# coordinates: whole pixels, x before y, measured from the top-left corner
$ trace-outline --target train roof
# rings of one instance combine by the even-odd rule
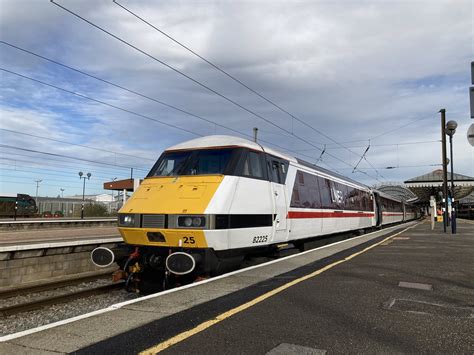
[[[15,197],[16,199],[17,195],[16,193],[15,193],[0,193],[0,197]]]
[[[247,139],[233,136],[221,135],[212,135],[193,139],[170,147],[165,151],[186,150],[201,148],[213,148],[236,147],[245,147],[254,150],[265,152],[270,154],[287,160],[295,164],[298,164],[309,168],[321,173],[353,184],[366,189],[370,189],[370,187],[347,177],[303,160],[280,152],[254,142]]]
[[[212,135],[193,139],[170,147],[165,151],[186,150],[199,148],[203,148],[245,147],[253,150],[265,152],[278,157],[297,163],[297,160],[291,156],[277,151],[246,139],[234,136],[220,135]]]

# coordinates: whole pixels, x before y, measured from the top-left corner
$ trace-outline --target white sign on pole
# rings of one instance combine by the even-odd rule
[[[473,147],[474,145],[474,123],[473,125],[472,123],[467,132],[467,137],[469,142]]]

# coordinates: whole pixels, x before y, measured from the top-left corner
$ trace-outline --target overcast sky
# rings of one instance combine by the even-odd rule
[[[179,142],[210,134],[251,135],[253,127],[259,127],[259,138],[308,161],[315,162],[367,184],[402,181],[440,168],[441,157],[439,109],[446,108],[448,120],[455,119],[459,125],[454,140],[456,173],[474,176],[474,149],[467,143],[466,132],[472,121],[469,116],[470,63],[473,59],[473,1],[312,1],[304,2],[250,1],[118,1],[123,5],[220,67],[313,128],[305,126],[243,87],[110,1],[56,1],[60,4],[159,60],[164,62],[265,119],[255,116],[47,1],[0,0],[0,41],[0,68],[101,101],[92,101],[0,70],[0,192],[35,194],[36,180],[40,180],[39,196],[56,196],[64,189],[64,196],[83,193],[78,171],[93,173],[85,193],[102,193],[102,182],[130,177],[130,167],[134,167],[134,177],[143,177],[164,149]],[[23,52],[11,44],[139,93],[148,99]],[[351,172],[370,143],[371,147],[355,173]],[[152,101],[157,100],[203,118],[198,118]],[[318,160],[325,143],[327,152]],[[135,113],[124,112],[103,102]],[[351,151],[333,142],[340,142]],[[321,131],[333,141],[315,131]]]

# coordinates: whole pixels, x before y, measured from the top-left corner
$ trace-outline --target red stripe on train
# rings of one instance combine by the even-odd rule
[[[288,218],[292,219],[311,218],[333,218],[356,217],[374,217],[374,213],[363,213],[351,212],[347,213],[341,212],[310,212],[292,211],[288,211]]]

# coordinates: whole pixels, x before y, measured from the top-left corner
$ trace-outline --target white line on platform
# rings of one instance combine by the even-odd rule
[[[297,254],[291,255],[265,263],[248,267],[208,279],[175,288],[158,293],[146,296],[112,305],[106,308],[91,312],[71,318],[48,324],[34,328],[0,337],[0,343],[15,339],[49,329],[53,328],[97,315],[120,309],[125,306],[131,304],[158,297],[175,292],[194,287],[221,279],[244,272],[287,260],[299,256],[318,251],[319,250],[355,240],[377,233],[389,231],[399,228],[400,224],[392,227],[355,237],[302,252]],[[424,221],[414,224],[397,233],[398,235],[423,222]]]
[[[100,239],[85,239],[73,241],[58,242],[42,243],[36,243],[21,245],[8,246],[4,247],[0,247],[0,253],[5,252],[19,251],[41,249],[55,248],[86,245],[93,244],[99,244],[117,242],[121,242],[124,240],[120,237],[112,236],[108,238],[104,237]]]

